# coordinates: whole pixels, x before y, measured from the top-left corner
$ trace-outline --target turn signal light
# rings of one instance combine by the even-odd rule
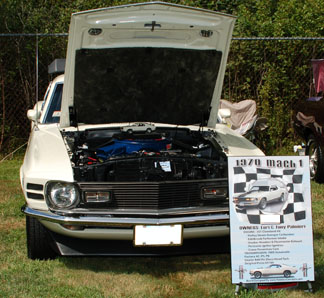
[[[206,187],[202,188],[202,198],[205,199],[213,199],[222,198],[226,198],[228,193],[227,188],[223,187],[215,188],[217,187]]]
[[[85,193],[85,201],[88,203],[110,203],[111,201],[111,194],[110,192],[94,191],[88,191],[86,192]]]

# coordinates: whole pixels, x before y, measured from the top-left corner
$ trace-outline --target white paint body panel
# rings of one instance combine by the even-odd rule
[[[70,182],[74,182],[73,173],[70,160],[59,129],[57,124],[38,124],[38,127],[34,126],[31,132],[23,164],[20,170],[20,174],[21,182],[26,199],[27,198],[26,191],[27,183],[40,184],[45,185],[47,181],[58,180]],[[30,207],[42,210],[46,210],[48,209],[45,201],[40,201],[31,199],[27,199],[27,203]],[[42,191],[38,193],[43,193]]]

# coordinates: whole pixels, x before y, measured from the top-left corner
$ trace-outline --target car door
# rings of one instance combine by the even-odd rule
[[[270,201],[274,200],[279,197],[280,197],[279,190],[279,188],[275,185],[271,185],[269,190],[269,194],[268,201]]]
[[[282,272],[281,273],[282,270],[280,265],[273,265],[273,267],[271,269],[271,274],[281,274]]]

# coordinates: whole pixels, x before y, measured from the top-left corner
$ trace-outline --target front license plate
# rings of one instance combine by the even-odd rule
[[[163,225],[159,226],[149,225],[139,225],[135,226],[134,233],[134,245],[137,246],[176,246],[182,245],[182,225]]]

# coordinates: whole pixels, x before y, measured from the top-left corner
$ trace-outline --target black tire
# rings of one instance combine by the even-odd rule
[[[288,270],[286,270],[286,272],[285,270],[283,274],[285,278],[289,278],[291,276],[291,272]]]
[[[52,248],[50,244],[52,240],[49,235],[47,230],[37,219],[27,216],[26,217],[26,224],[27,246],[27,254],[29,258],[33,260],[38,259],[43,260],[50,259],[54,259],[57,255]]]
[[[260,201],[258,206],[260,210],[264,210],[265,209],[267,205],[267,201],[266,198],[262,198]]]
[[[324,161],[323,154],[322,150],[320,146],[313,135],[310,135],[308,139],[306,151],[306,154],[309,155],[310,167],[310,178],[318,183],[323,183],[324,181]]]
[[[255,273],[254,271],[254,276],[256,279],[260,279],[262,275],[261,272],[257,271]]]

